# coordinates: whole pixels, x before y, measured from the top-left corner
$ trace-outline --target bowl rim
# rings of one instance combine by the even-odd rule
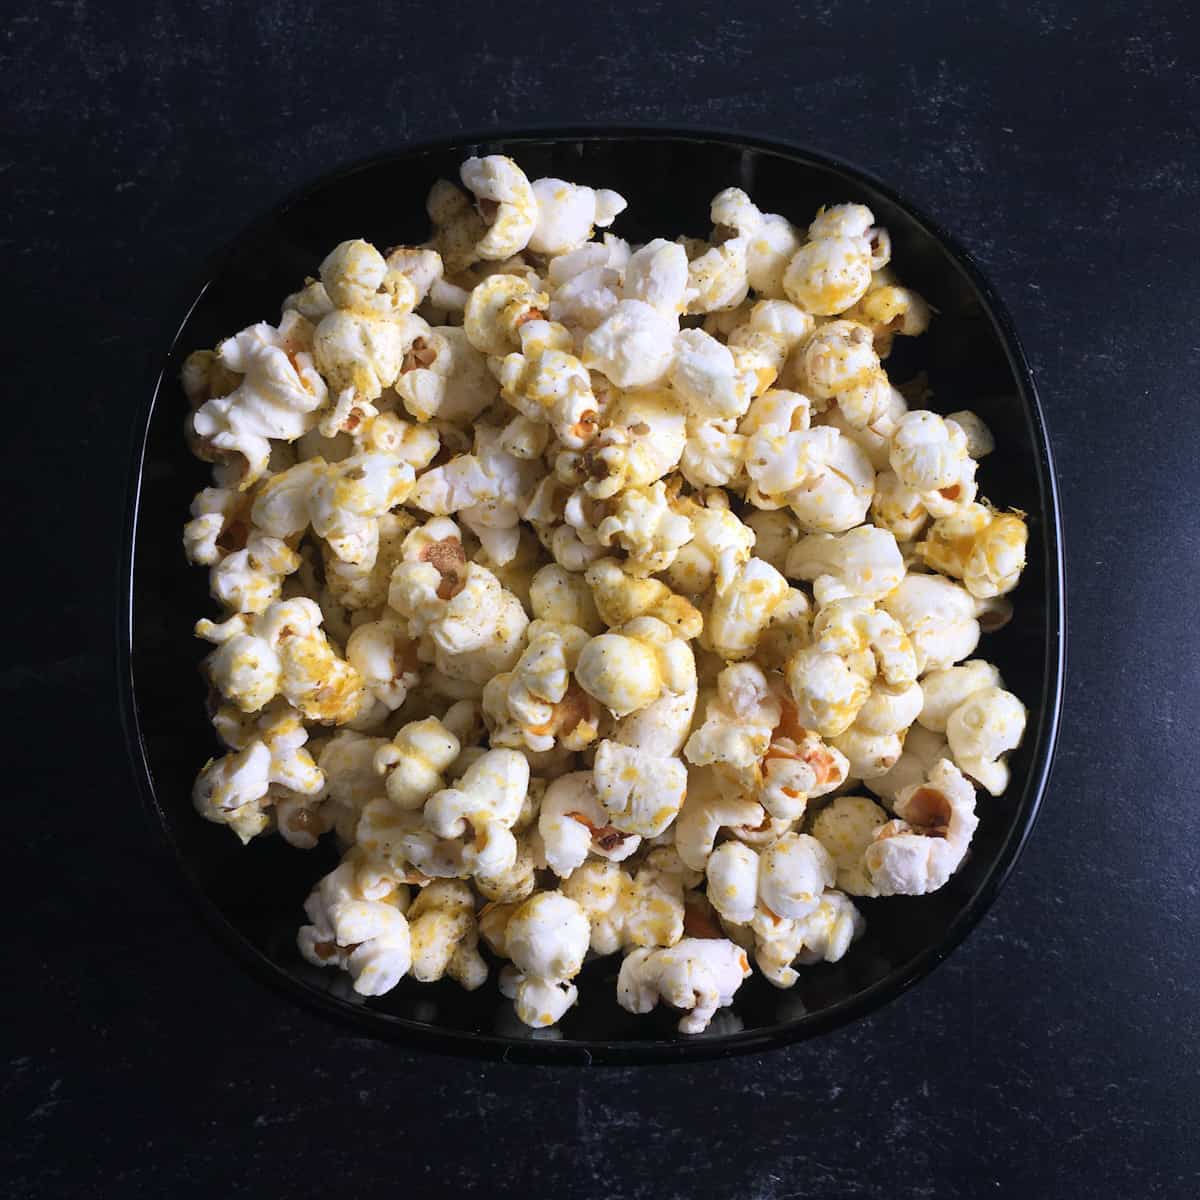
[[[873,1013],[929,975],[957,947],[991,907],[1028,842],[1046,794],[1060,728],[1066,669],[1066,595],[1061,508],[1049,436],[1034,377],[1008,309],[969,251],[937,221],[874,174],[845,159],[783,138],[748,134],[728,128],[627,122],[619,124],[538,124],[464,132],[411,143],[341,164],[292,189],[242,228],[209,258],[204,280],[179,319],[165,351],[147,368],[148,395],[136,411],[128,463],[115,613],[117,683],[122,731],[146,816],[166,844],[179,870],[175,879],[219,941],[262,983],[341,1025],[414,1050],[429,1049],[464,1057],[528,1063],[633,1065],[708,1060],[786,1046],[828,1032]],[[389,162],[456,150],[471,152],[498,143],[655,141],[698,142],[762,151],[836,172],[885,196],[941,245],[968,279],[999,336],[1034,436],[1038,487],[1044,503],[1047,645],[1042,671],[1048,690],[1035,737],[1034,756],[1025,792],[1032,795],[1024,821],[1013,829],[981,884],[942,937],[903,966],[854,995],[818,1011],[780,1024],[736,1033],[628,1041],[524,1038],[446,1029],[345,1002],[298,979],[249,942],[207,896],[175,840],[154,783],[137,704],[133,667],[135,547],[146,449],[151,422],[188,323],[213,282],[242,244],[298,203],[345,178]]]

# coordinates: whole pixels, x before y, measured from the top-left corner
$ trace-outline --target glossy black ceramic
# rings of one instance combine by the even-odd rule
[[[409,149],[332,174],[285,202],[236,241],[186,315],[147,406],[132,468],[127,556],[129,592],[119,620],[128,742],[146,795],[209,922],[261,979],[363,1032],[471,1055],[562,1062],[653,1062],[726,1055],[786,1044],[860,1017],[912,985],[946,956],[988,909],[1028,836],[1046,788],[1060,708],[1064,658],[1063,581],[1058,508],[1050,451],[1034,384],[1008,314],[963,249],[926,217],[863,172],[796,147],[713,133],[591,129],[480,136]],[[308,966],[294,948],[309,887],[336,861],[330,844],[305,854],[269,837],[243,848],[229,830],[201,820],[192,809],[189,790],[197,769],[217,747],[207,719],[198,665],[207,647],[190,634],[196,617],[213,613],[204,571],[186,564],[179,535],[191,496],[206,483],[208,467],[189,456],[182,433],[186,405],[177,378],[183,357],[259,319],[276,320],[281,302],[340,240],[358,235],[383,246],[425,239],[424,195],[435,178],[455,177],[464,156],[493,152],[512,155],[531,178],[550,175],[619,190],[630,202],[614,229],[628,239],[707,233],[709,197],[730,184],[745,188],[759,206],[806,225],[820,204],[861,200],[890,229],[898,274],[928,298],[939,314],[925,337],[900,342],[888,365],[895,381],[925,370],[939,411],[973,408],[993,429],[998,449],[979,468],[982,494],[1029,514],[1029,566],[1012,598],[1017,617],[980,647],[1030,709],[1025,742],[1011,758],[1012,784],[1003,798],[979,797],[980,824],[968,860],[944,889],[928,897],[861,901],[868,931],[840,963],[802,969],[799,984],[782,992],[755,975],[701,1037],[678,1036],[673,1009],[635,1017],[619,1009],[614,998],[617,957],[589,963],[579,980],[581,1000],[553,1030],[533,1032],[520,1025],[492,981],[469,995],[450,982],[424,986],[407,979],[388,996],[366,1001],[352,993],[347,975]]]

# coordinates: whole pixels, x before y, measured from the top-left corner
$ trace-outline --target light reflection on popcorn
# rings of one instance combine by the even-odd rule
[[[206,568],[219,613],[198,622],[220,751],[201,769],[192,795],[199,814],[245,840],[275,832],[300,850],[332,835],[343,857],[310,894],[297,944],[309,963],[345,971],[356,996],[381,996],[405,978],[480,988],[499,959],[498,983],[522,1025],[546,1032],[587,999],[575,982],[587,955],[621,955],[617,1002],[634,1013],[672,1004],[687,1035],[739,1020],[728,1008],[754,968],[774,987],[792,988],[808,964],[841,960],[865,926],[852,898],[924,894],[944,885],[965,859],[977,824],[976,787],[1001,796],[1028,714],[978,644],[1010,617],[1031,534],[1022,512],[1000,509],[978,494],[977,461],[995,449],[994,435],[970,408],[944,416],[910,404],[921,389],[894,387],[886,369],[896,338],[923,334],[935,310],[897,276],[889,235],[865,205],[843,203],[809,214],[764,212],[737,186],[712,198],[709,229],[632,245],[609,229],[628,205],[619,193],[552,177],[530,179],[514,159],[487,154],[428,192],[429,242],[380,248],[358,237],[341,242],[285,300],[278,325],[254,324],[184,362],[188,445],[214,468],[182,531],[187,559]]]

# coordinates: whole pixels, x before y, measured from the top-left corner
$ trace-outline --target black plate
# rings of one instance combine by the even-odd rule
[[[462,138],[407,150],[332,174],[281,205],[238,239],[189,309],[146,408],[132,472],[127,548],[129,600],[120,621],[122,704],[130,749],[146,796],[213,926],[260,978],[364,1032],[465,1054],[540,1061],[641,1062],[693,1059],[759,1050],[809,1037],[861,1016],[908,988],[946,957],[992,903],[1030,832],[1045,788],[1057,730],[1064,665],[1063,579],[1058,506],[1049,444],[1031,374],[1006,311],[969,257],[936,224],[863,172],[802,149],[733,135],[636,129],[585,129]],[[805,225],[821,203],[864,201],[891,232],[898,274],[939,310],[929,334],[904,346],[901,370],[926,370],[940,411],[973,408],[994,431],[998,449],[980,465],[982,494],[1029,514],[1029,564],[1013,598],[1017,618],[980,647],[1030,709],[1026,738],[1011,760],[1012,785],[1001,799],[979,796],[980,826],[967,862],[946,887],[931,896],[861,902],[868,931],[840,963],[803,969],[796,987],[780,992],[755,975],[703,1036],[687,1038],[673,1032],[678,1013],[662,1006],[649,1017],[628,1015],[615,1004],[616,956],[589,964],[580,980],[581,1001],[554,1030],[533,1032],[520,1025],[492,981],[470,995],[449,982],[426,986],[407,979],[386,997],[364,1002],[341,972],[316,970],[301,959],[293,943],[309,887],[335,862],[332,846],[305,853],[266,837],[243,849],[231,832],[198,818],[189,802],[192,777],[215,748],[197,666],[207,648],[190,635],[195,618],[213,613],[204,570],[186,564],[180,534],[191,496],[207,482],[208,468],[188,455],[182,432],[186,407],[177,376],[184,356],[260,319],[275,320],[282,299],[343,239],[359,235],[383,246],[425,238],[424,196],[436,177],[454,178],[464,156],[496,152],[512,155],[532,178],[547,174],[620,191],[630,202],[614,229],[629,240],[708,232],[708,201],[720,188],[738,184],[762,207]]]

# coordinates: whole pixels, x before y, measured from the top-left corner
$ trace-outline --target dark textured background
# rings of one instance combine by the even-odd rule
[[[1193,1196],[1200,1185],[1196,733],[1200,664],[1193,614],[1199,581],[1196,224],[1200,44],[1185,24],[1187,4],[711,3],[584,6],[146,3],[136,8],[82,0],[29,7],[3,30],[4,175],[6,640],[0,682],[6,718],[6,873],[0,1193],[7,1196],[261,1196],[357,1193],[681,1197]],[[962,237],[1014,310],[1042,392],[1061,474],[1071,589],[1068,706],[1052,789],[1031,845],[992,914],[935,975],[873,1018],[816,1042],[754,1059],[659,1070],[536,1070],[435,1058],[349,1036],[260,988],[200,928],[137,804],[116,720],[112,663],[112,594],[130,423],[172,329],[214,250],[268,204],[329,166],[433,135],[527,123],[631,120],[694,122],[792,138],[867,166]]]

